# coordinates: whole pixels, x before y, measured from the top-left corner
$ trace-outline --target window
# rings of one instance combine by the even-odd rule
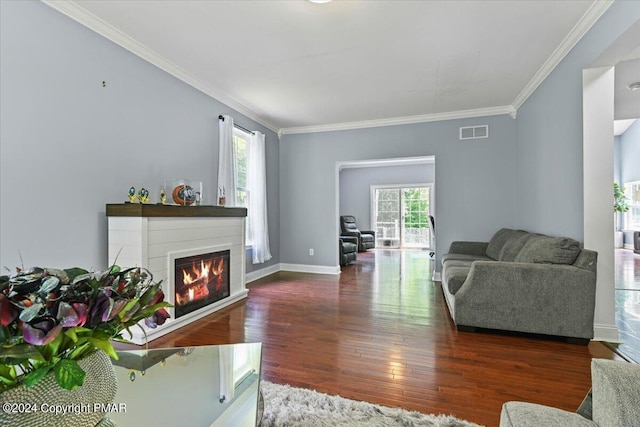
[[[248,377],[259,372],[261,360],[260,351],[261,353],[261,348],[260,344],[248,344],[245,343],[233,345],[233,374],[234,386],[236,387]]]
[[[640,181],[625,183],[625,192],[630,208],[625,217],[625,229],[640,231]]]
[[[237,128],[234,128],[233,135],[233,143],[235,155],[236,191],[236,202],[237,206],[248,208],[250,195],[247,184],[247,149],[249,144],[250,134]],[[246,245],[249,246],[253,243],[250,235],[249,216],[247,216],[246,233]]]

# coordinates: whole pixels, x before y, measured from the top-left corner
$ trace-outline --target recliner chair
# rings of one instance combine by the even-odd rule
[[[340,265],[344,266],[356,261],[357,249],[357,237],[353,236],[340,236],[339,241],[339,247]]]
[[[375,247],[375,231],[360,231],[357,226],[355,217],[351,215],[340,216],[341,234],[345,236],[354,236],[358,238],[358,251],[362,252]]]

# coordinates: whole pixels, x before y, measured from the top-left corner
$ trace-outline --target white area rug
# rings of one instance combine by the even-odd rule
[[[477,427],[479,425],[445,415],[430,415],[356,401],[303,389],[261,381],[261,387],[264,399],[264,410],[261,427],[327,426],[354,427],[394,427],[398,426],[407,427],[419,426],[442,427]]]

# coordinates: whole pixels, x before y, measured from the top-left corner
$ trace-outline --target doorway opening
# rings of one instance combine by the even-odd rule
[[[371,185],[372,223],[376,232],[376,247],[383,248],[408,248],[433,249],[433,234],[430,226],[429,217],[432,213],[433,199],[433,184],[416,184],[399,186]]]

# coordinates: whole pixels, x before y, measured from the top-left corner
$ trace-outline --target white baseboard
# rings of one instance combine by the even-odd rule
[[[249,283],[262,278],[281,271],[299,272],[319,274],[338,275],[341,273],[340,267],[296,264],[279,263],[245,274],[245,283]]]
[[[621,343],[618,328],[614,325],[610,325],[594,324],[594,341],[604,341],[614,343]]]
[[[623,246],[624,249],[634,250],[634,244],[632,243],[625,243]]]
[[[280,266],[281,271],[300,272],[308,273],[323,274],[338,275],[341,271],[339,266],[325,266],[313,265],[293,264],[289,264],[282,263]]]
[[[245,274],[245,283],[249,283],[267,276],[281,271],[281,264],[279,263],[261,269],[250,272]]]
[[[441,281],[441,272],[438,272],[434,271],[432,277],[432,281]]]

